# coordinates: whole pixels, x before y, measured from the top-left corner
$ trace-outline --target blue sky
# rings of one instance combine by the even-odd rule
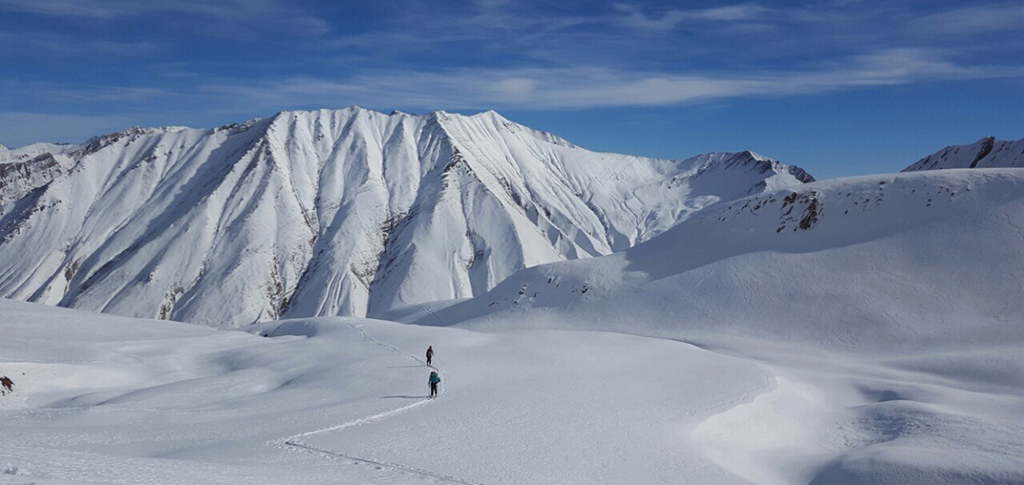
[[[896,170],[946,145],[972,142],[986,135],[1024,139],[1024,2],[885,1],[727,2],[424,0],[318,2],[295,0],[0,0],[0,142],[14,147],[37,141],[75,141],[134,125],[218,126],[291,109],[337,108],[356,105],[387,111],[423,112],[438,109],[463,112],[493,109],[516,121],[559,134],[589,149],[681,159],[704,151],[749,149],[805,168],[819,178]]]

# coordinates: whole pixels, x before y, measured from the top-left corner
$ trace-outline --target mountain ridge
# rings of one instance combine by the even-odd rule
[[[408,323],[476,328],[504,328],[518,321],[533,321],[535,328],[601,330],[701,342],[724,334],[799,342],[844,349],[894,349],[925,345],[936,349],[1018,342],[1024,334],[1012,318],[1024,309],[1015,296],[1019,286],[1015,278],[1021,265],[1016,255],[1024,225],[1024,172],[1014,169],[963,169],[863,176],[821,181],[751,196],[710,207],[655,238],[621,252],[585,260],[555,262],[522,270],[486,293],[458,302],[436,302],[428,313],[412,307],[394,309],[387,318]],[[956,279],[947,277],[952,267],[958,271]],[[559,318],[545,318],[556,311]]]
[[[951,145],[910,165],[901,171],[906,172],[928,170],[991,168],[1024,168],[1024,139],[1007,141],[999,140],[992,136],[987,136],[972,144],[964,145]]]
[[[604,255],[652,238],[711,204],[814,179],[804,171],[748,152],[706,154],[678,161],[588,151],[555,135],[512,122],[492,110],[468,116],[437,111],[422,115],[392,114],[352,107],[339,110],[283,111],[269,117],[208,129],[180,127],[132,128],[93,138],[80,145],[35,145],[5,152],[3,166],[32,154],[50,156],[0,174],[0,296],[131,316],[165,318],[217,326],[237,326],[264,319],[325,315],[375,315],[397,306],[448,298],[464,298],[489,289],[517,270],[542,263]]]

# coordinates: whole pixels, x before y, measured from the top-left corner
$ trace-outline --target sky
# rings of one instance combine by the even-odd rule
[[[702,152],[750,150],[802,167],[818,178],[895,171],[947,145],[970,143],[989,135],[1004,139],[1024,139],[1024,2],[917,0],[865,1],[854,0],[733,2],[428,0],[353,1],[253,0],[0,0],[0,143],[14,147],[40,141],[74,142],[133,126],[183,125],[208,128],[296,109],[340,108],[353,105],[380,110],[474,112],[492,109],[517,122],[554,133],[589,149],[668,158],[685,158]]]

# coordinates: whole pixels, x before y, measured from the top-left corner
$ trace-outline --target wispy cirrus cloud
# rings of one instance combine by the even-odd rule
[[[88,85],[82,84],[71,86],[59,83],[39,81],[0,80],[0,101],[11,101],[15,97],[22,99],[55,101],[63,103],[103,103],[115,101],[123,103],[143,102],[151,100],[164,99],[177,94],[173,91],[163,88],[148,86]]]
[[[712,22],[717,21],[728,22],[754,20],[760,18],[771,11],[767,8],[751,4],[742,4],[690,10],[672,9],[658,15],[650,15],[646,13],[638,6],[626,3],[617,3],[614,8],[625,15],[616,20],[631,28],[659,31],[665,31],[673,29],[685,22]]]
[[[1008,31],[1024,29],[1024,3],[1018,2],[992,4],[979,4],[950,9],[918,17],[911,22],[911,27],[919,33],[944,34],[1001,33]]]
[[[33,57],[44,56],[59,57],[88,57],[101,56],[134,57],[147,56],[155,54],[160,50],[160,46],[151,42],[128,42],[100,39],[91,39],[85,40],[61,33],[44,32],[24,33],[18,33],[0,32],[0,39],[5,45],[4,51],[0,52],[0,57]]]
[[[202,21],[194,25],[206,35],[223,36],[224,32],[207,28],[212,20],[220,22],[222,30],[229,27],[225,22],[251,26],[260,26],[276,33],[288,33],[299,36],[318,36],[330,31],[330,23],[292,2],[281,0],[220,0],[216,1],[196,0],[0,0],[0,11],[17,12],[64,18],[89,18],[110,21],[144,18],[154,15],[171,13]]]
[[[7,10],[24,12],[59,17],[93,17],[97,18],[136,17],[152,12],[182,12],[202,16],[212,16],[220,18],[244,18],[274,11],[283,11],[287,4],[272,0],[225,0],[214,2],[195,0],[0,0],[0,8]]]
[[[779,0],[745,0],[706,7],[688,7],[678,3],[638,0],[542,2],[498,0],[355,2],[319,2],[295,0],[0,0],[0,100],[11,111],[119,113],[162,113],[167,120],[202,125],[239,120],[284,109],[334,107],[356,104],[383,109],[514,109],[551,111],[606,107],[669,107],[723,99],[795,96],[929,82],[1024,77],[1024,39],[1013,34],[1021,29],[1021,5],[1007,1],[962,3],[890,2],[870,5],[860,0],[812,0],[796,4]]]
[[[282,109],[336,107],[357,104],[384,109],[395,108],[414,110],[453,109],[507,109],[556,110],[613,107],[673,106],[719,99],[808,95],[875,86],[897,85],[940,80],[968,80],[1024,76],[1023,67],[992,65],[959,65],[950,58],[951,52],[919,48],[883,49],[827,61],[807,69],[711,70],[684,72],[634,70],[592,65],[502,68],[456,68],[432,70],[392,69],[369,69],[343,77],[296,76],[270,79],[205,78],[189,72],[187,85],[183,89],[121,86],[79,86],[72,88],[52,83],[6,83],[5,92],[19,92],[18,97],[56,100],[69,106],[114,102],[144,105],[150,102],[187,103],[223,113],[268,113]],[[183,67],[172,63],[169,67],[175,70]]]
[[[493,107],[528,109],[574,109],[602,107],[668,106],[713,99],[759,96],[805,95],[861,87],[905,84],[930,80],[956,80],[1024,76],[1024,69],[999,66],[960,66],[943,57],[942,53],[924,49],[888,49],[822,64],[817,69],[679,73],[619,70],[602,67],[580,66],[544,68],[476,69],[455,69],[440,71],[377,70],[356,75],[342,81],[304,77],[245,84],[213,84],[200,88],[208,95],[225,99],[242,99],[246,103],[266,106],[343,105],[357,103],[379,106],[431,109],[481,109]]]
[[[92,1],[66,0],[0,0],[0,8],[10,11],[23,12],[54,16],[64,16],[106,18],[118,16],[128,12],[115,3],[108,3]]]

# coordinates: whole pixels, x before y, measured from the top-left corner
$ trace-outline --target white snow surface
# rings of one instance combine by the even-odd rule
[[[267,322],[238,331],[113,316],[0,300],[0,374],[14,378],[16,392],[0,397],[4,439],[0,441],[0,483],[323,483],[596,484],[609,483],[786,484],[1024,484],[1024,333],[1021,323],[1021,243],[1024,238],[1024,172],[1011,169],[933,171],[832,180],[760,194],[705,209],[663,234],[618,254],[528,267],[479,297],[393,309],[384,316],[424,325],[335,317]],[[420,357],[430,344],[443,381],[440,398],[425,400],[428,369]]]
[[[986,137],[971,145],[950,146],[936,153],[922,159],[907,167],[904,171],[938,170],[966,168],[1024,168],[1024,139],[1013,141],[1007,141],[997,140],[993,137]]]
[[[428,325],[446,325],[483,331],[565,329],[617,332],[686,341],[710,350],[755,360],[773,373],[774,389],[702,422],[691,435],[718,464],[752,483],[866,484],[871,483],[1024,483],[1024,339],[1022,291],[1024,224],[1024,172],[1014,169],[974,169],[883,175],[823,181],[734,201],[702,212],[657,238],[620,253],[593,259],[549,264],[523,270],[485,294],[469,300],[394,310],[386,317]]]
[[[37,145],[0,153],[0,297],[136,317],[168,319],[217,326],[239,326],[260,320],[327,315],[379,315],[393,307],[480,294],[520,269],[544,263],[604,255],[650,239],[702,209],[719,202],[813,180],[801,170],[751,153],[711,153],[684,160],[663,160],[587,151],[555,136],[514,123],[491,111],[469,116],[437,112],[424,115],[386,114],[354,107],[340,110],[297,111],[210,130],[180,127],[134,128],[71,146]]]
[[[466,330],[411,326],[366,319],[333,317],[268,323],[249,328],[249,333],[152,320],[143,321],[0,299],[0,373],[15,380],[14,393],[0,398],[4,440],[0,440],[0,483],[130,483],[134,484],[265,483],[404,483],[655,483],[687,477],[706,483],[743,483],[702,455],[688,433],[709,416],[748,400],[771,385],[769,374],[758,365],[679,342],[596,332],[541,331],[483,334]],[[420,356],[431,342],[442,378],[442,394],[435,400],[426,399],[428,369]]]
[[[1021,247],[1024,240],[1024,172],[1014,169],[975,169],[889,174],[821,181],[733,201],[705,210],[656,238],[625,251],[594,259],[556,263],[525,269],[479,297],[440,307],[428,317],[398,309],[384,316],[391,319],[449,325],[467,321],[481,328],[491,319],[503,322],[529,309],[532,323],[563,328],[583,321],[586,328],[700,340],[716,338],[724,333],[810,343],[841,349],[896,349],[921,346],[961,348],[966,345],[1017,342],[1024,340],[1024,327],[1016,323],[1024,312]],[[554,316],[549,322],[542,316],[550,309]]]

